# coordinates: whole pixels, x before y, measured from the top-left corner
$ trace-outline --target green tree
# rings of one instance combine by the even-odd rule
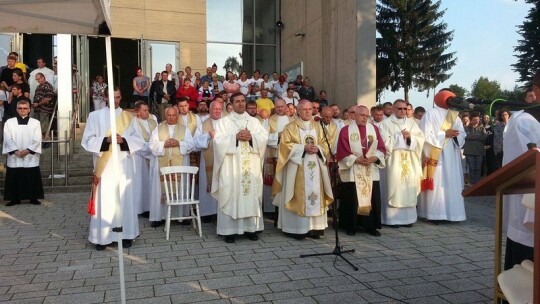
[[[378,36],[376,45],[377,49],[377,93],[387,89],[396,91],[402,88],[404,92],[404,99],[408,101],[408,93],[410,89],[415,88],[419,91],[423,91],[433,89],[440,83],[448,79],[452,75],[447,73],[456,63],[455,53],[445,53],[453,37],[453,31],[447,31],[446,23],[439,21],[445,13],[439,9],[441,1],[423,0],[378,0],[376,7],[376,24]]]
[[[506,99],[504,100],[510,101],[523,102],[525,99],[526,93],[523,89],[516,85],[512,90],[505,90],[501,91],[499,98]]]
[[[481,77],[474,81],[471,90],[471,95],[474,97],[488,100],[492,100],[500,97],[501,95],[500,83],[497,81],[491,81],[486,77]]]
[[[231,56],[227,58],[224,64],[223,69],[225,69],[225,71],[231,71],[236,74],[239,75],[242,70],[242,65],[238,59],[237,57]],[[242,54],[240,53],[239,55],[241,59],[242,58]]]
[[[460,86],[456,84],[453,84],[448,87],[456,96],[457,96],[461,98],[465,98],[468,94],[468,92],[465,88]]]
[[[531,86],[532,77],[536,71],[540,70],[540,1],[538,0],[526,0],[524,1],[532,5],[522,25],[518,25],[518,32],[522,37],[522,39],[518,40],[518,45],[514,49],[518,62],[512,65],[514,71],[516,71],[519,75],[518,81],[524,83],[523,89]]]

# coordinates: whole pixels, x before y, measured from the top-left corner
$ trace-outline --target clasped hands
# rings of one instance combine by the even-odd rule
[[[250,131],[246,128],[241,130],[236,134],[236,139],[240,141],[250,141],[252,138]]]
[[[460,136],[459,135],[459,130],[451,129],[449,129],[445,131],[445,137],[449,138],[454,137]]]
[[[373,163],[377,161],[377,158],[374,156],[367,157],[367,158],[361,155],[355,154],[357,156],[357,160],[356,158],[355,163],[364,166],[369,166],[373,164]]]
[[[174,147],[178,147],[180,146],[180,142],[177,140],[173,138],[170,138],[166,140],[164,144],[164,148]]]
[[[17,157],[22,158],[29,154],[30,152],[30,151],[26,149],[27,150],[18,150],[14,153]]]
[[[316,145],[310,144],[306,144],[304,150],[306,153],[310,154],[314,154],[318,153],[319,149]]]
[[[123,144],[124,141],[121,135],[120,134],[116,134],[116,139],[118,144]],[[110,143],[112,142],[112,139],[110,135],[108,138],[107,136],[107,142]]]

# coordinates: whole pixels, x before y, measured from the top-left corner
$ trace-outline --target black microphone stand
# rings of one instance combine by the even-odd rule
[[[357,272],[359,268],[353,264],[346,258],[343,255],[343,253],[348,253],[355,252],[355,249],[346,250],[342,250],[340,243],[338,231],[337,212],[337,200],[338,199],[334,198],[333,203],[333,210],[332,214],[334,231],[335,231],[335,246],[333,252],[310,254],[301,254],[300,258],[317,256],[334,255],[341,258],[348,264]],[[318,122],[320,122],[323,132],[332,160],[333,164],[330,175],[331,179],[332,188],[335,194],[337,177],[337,173],[336,160],[332,152],[327,135],[326,129],[324,125],[322,119]]]

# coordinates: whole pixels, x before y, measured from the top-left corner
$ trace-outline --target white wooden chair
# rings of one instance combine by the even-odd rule
[[[195,185],[195,178],[199,168],[192,166],[169,166],[160,169],[161,175],[165,190],[167,210],[166,225],[165,224],[166,239],[169,240],[170,224],[170,220],[182,220],[191,219],[194,228],[198,233],[201,238],[202,235],[199,205],[199,201],[194,199]],[[184,206],[189,204],[189,215],[179,217],[171,218],[171,210],[172,206]]]

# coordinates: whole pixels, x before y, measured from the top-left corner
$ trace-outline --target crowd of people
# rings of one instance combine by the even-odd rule
[[[256,69],[251,78],[243,71],[239,76],[227,71],[224,82],[215,67],[208,67],[204,76],[192,75],[190,66],[175,74],[169,65],[152,81],[137,67],[129,109],[121,109],[122,93],[115,87],[113,104],[106,99],[104,78],[97,76],[92,91],[94,111],[89,114],[81,145],[94,155],[94,173],[89,240],[99,251],[114,242],[111,231],[116,207],[106,203],[113,180],[119,183],[124,245],[130,247],[139,234],[138,216],[148,217],[152,228],[163,225],[166,214],[159,169],[167,166],[182,165],[200,167],[197,197],[200,202],[200,215],[205,222],[217,221],[217,232],[229,244],[241,235],[255,241],[264,229],[263,215],[270,216],[282,232],[295,239],[320,238],[328,226],[327,214],[333,202],[337,201],[338,224],[349,236],[361,231],[379,237],[382,226],[411,227],[419,217],[437,225],[442,221],[464,221],[466,216],[462,190],[518,156],[510,148],[512,140],[540,142],[530,130],[540,130],[538,122],[526,113],[498,110],[496,118],[467,111],[460,112],[450,109],[445,101],[456,96],[445,88],[434,96],[435,108],[427,110],[400,99],[370,108],[355,104],[342,111],[338,105],[328,101],[324,89],[318,95],[308,79],[298,75],[294,81],[287,82],[287,75],[262,74]],[[22,71],[15,67],[17,61],[9,57],[8,66],[13,77],[8,82],[2,70],[2,83],[10,95],[4,103],[6,128],[3,152],[9,154],[5,196],[10,207],[27,198],[36,205],[43,196],[42,188],[30,194],[22,194],[23,176],[39,177],[39,158],[44,118],[54,104],[54,88],[47,80],[48,73],[36,72],[33,77],[38,84],[35,89],[20,84]],[[506,212],[510,220],[509,227],[518,237],[509,232],[510,250],[524,251],[513,243],[530,245],[520,232],[518,220],[528,211],[519,206]],[[119,170],[114,171],[110,161],[113,135],[119,148]],[[110,113],[107,103],[115,106],[117,134],[110,134]],[[188,208],[175,208],[172,213],[188,215]],[[526,130],[511,120],[518,117],[528,126]],[[29,118],[30,107],[36,108],[36,119]],[[540,73],[533,88],[540,91]],[[507,138],[513,127],[519,136]]]

